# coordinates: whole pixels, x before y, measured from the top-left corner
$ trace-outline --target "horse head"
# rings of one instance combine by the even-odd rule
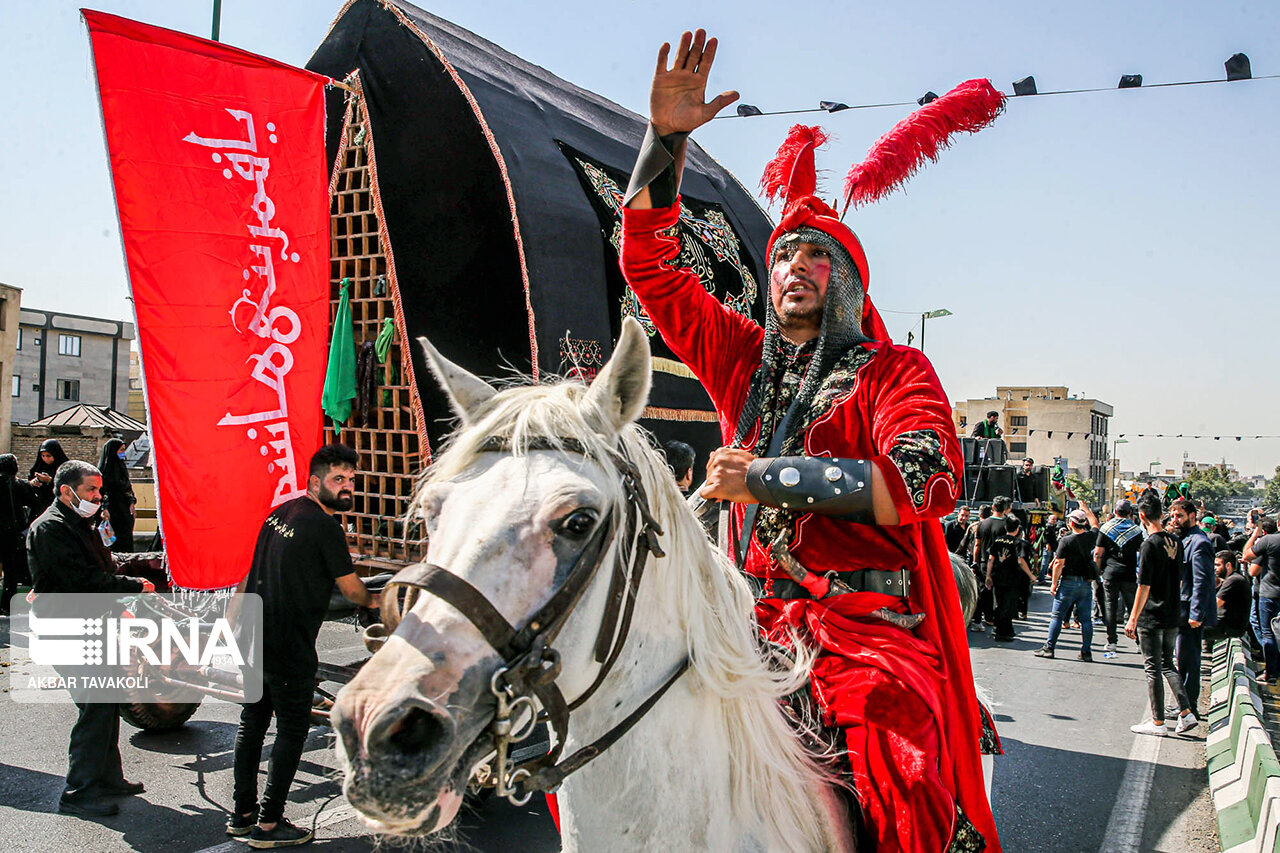
[[[429,366],[446,391],[461,424],[423,480],[410,511],[423,519],[430,547],[423,568],[485,599],[472,608],[456,597],[425,593],[397,600],[394,589],[384,596],[383,610],[400,616],[394,630],[354,679],[338,694],[332,714],[345,774],[344,793],[371,826],[380,831],[414,836],[438,831],[454,820],[473,770],[489,761],[496,748],[490,725],[503,698],[494,676],[507,672],[512,652],[491,626],[504,623],[526,637],[551,632],[562,655],[556,687],[570,698],[583,694],[602,667],[591,650],[609,599],[610,570],[594,572],[563,613],[551,614],[557,625],[538,625],[535,617],[586,561],[611,566],[623,544],[613,540],[628,507],[618,460],[647,455],[638,472],[651,490],[667,488],[678,501],[674,485],[657,482],[665,474],[634,423],[644,409],[650,386],[650,354],[640,324],[627,318],[613,356],[589,387],[569,382],[498,390],[444,358],[426,339],[420,339]],[[511,724],[521,729],[532,725],[533,702],[514,704]],[[485,602],[496,611],[496,618],[477,617]]]

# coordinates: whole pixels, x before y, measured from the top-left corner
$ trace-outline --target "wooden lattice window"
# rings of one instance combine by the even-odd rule
[[[330,424],[325,427],[326,442],[341,440],[359,452],[360,468],[353,510],[339,516],[347,532],[347,540],[360,573],[373,573],[422,559],[426,544],[420,537],[420,525],[412,525],[406,540],[404,518],[417,476],[430,456],[421,444],[415,419],[410,365],[398,330],[385,362],[371,415],[358,424],[354,415],[336,436]],[[350,280],[350,302],[357,352],[363,342],[375,340],[388,318],[395,319],[393,271],[388,268],[385,238],[375,211],[373,179],[369,165],[369,139],[364,131],[368,118],[359,102],[348,110],[331,201],[331,323],[336,312],[342,279]]]

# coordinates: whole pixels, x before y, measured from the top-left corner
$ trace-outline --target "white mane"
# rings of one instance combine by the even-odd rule
[[[734,812],[745,819],[755,819],[765,850],[821,851],[826,846],[823,828],[830,817],[819,808],[815,794],[828,780],[806,752],[782,714],[777,700],[802,685],[809,660],[803,653],[794,670],[776,672],[760,657],[751,591],[729,560],[707,541],[700,524],[684,502],[665,463],[641,428],[631,423],[613,441],[599,434],[589,421],[592,413],[580,407],[587,387],[571,382],[506,388],[469,415],[470,425],[457,431],[423,478],[424,484],[460,478],[477,460],[483,443],[494,435],[505,439],[516,456],[571,440],[607,471],[616,470],[619,451],[638,468],[652,510],[665,532],[660,541],[666,556],[657,560],[650,577],[660,576],[661,606],[672,608],[685,628],[691,671],[700,689],[719,698],[729,742]],[[608,484],[616,512],[626,510],[619,481]],[[617,542],[605,561],[616,557]]]

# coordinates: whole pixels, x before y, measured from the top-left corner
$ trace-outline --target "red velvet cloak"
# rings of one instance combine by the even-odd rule
[[[898,526],[857,525],[814,514],[799,517],[790,550],[809,570],[911,569],[910,611],[926,613],[926,620],[913,634],[865,614],[882,606],[905,611],[903,599],[871,593],[850,594],[825,601],[761,599],[755,614],[766,635],[782,641],[793,627],[823,648],[812,672],[813,693],[828,721],[844,728],[858,793],[881,852],[942,853],[957,830],[957,804],[994,853],[1001,849],[984,787],[978,744],[981,730],[963,619],[939,519],[954,507],[963,465],[947,399],[928,360],[919,351],[877,341],[866,345],[846,379],[815,399],[818,415],[805,432],[804,449],[808,455],[871,459],[881,468],[902,521]],[[672,266],[680,251],[673,229],[679,215],[679,203],[667,208],[623,211],[622,271],[670,348],[699,378],[716,406],[725,443],[730,441],[753,374],[760,362],[764,331],[753,321],[728,309],[704,289],[694,272]],[[745,571],[760,578],[785,577],[753,539]],[[740,530],[743,506],[735,506],[734,527]]]

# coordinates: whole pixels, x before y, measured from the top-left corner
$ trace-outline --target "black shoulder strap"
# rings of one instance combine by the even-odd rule
[[[744,568],[748,553],[755,520],[760,504],[748,504],[744,512],[743,524],[738,538],[735,542],[735,563],[740,570]],[[772,436],[765,454],[766,457],[774,457],[780,454],[783,442],[793,417],[797,411],[800,397],[798,393],[791,403],[782,421]]]

